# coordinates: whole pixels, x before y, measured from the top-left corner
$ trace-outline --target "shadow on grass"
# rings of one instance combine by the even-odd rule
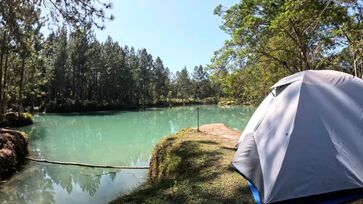
[[[217,162],[222,159],[222,153],[219,151],[214,151],[205,149],[200,147],[200,144],[209,144],[217,145],[218,143],[211,141],[185,141],[180,144],[180,148],[174,149],[175,150],[171,153],[178,156],[183,159],[178,163],[178,165],[175,170],[178,177],[177,179],[185,180],[189,180],[193,182],[204,182],[214,178],[218,175],[216,171],[206,171],[208,168],[215,167]]]
[[[218,143],[214,141],[208,140],[204,140],[202,141],[198,141],[199,144],[205,144],[214,145],[218,145]]]
[[[236,151],[237,149],[236,148],[226,147],[220,147],[223,149],[232,151]]]

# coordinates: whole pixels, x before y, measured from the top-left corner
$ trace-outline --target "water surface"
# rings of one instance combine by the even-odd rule
[[[196,107],[200,107],[200,124],[221,122],[237,130],[242,130],[254,110],[252,107],[228,107],[220,108],[216,106],[191,106],[189,107],[165,108],[156,108],[139,111],[98,112],[78,114],[47,114],[34,117],[36,124],[22,129],[29,134],[30,142],[30,153],[32,157],[61,161],[78,162],[104,165],[147,166],[153,147],[161,138],[187,127],[197,127]],[[94,169],[71,166],[64,166],[49,164],[31,163],[5,183],[0,185],[0,203],[106,203],[125,193],[139,186],[146,180],[147,170],[126,170]]]

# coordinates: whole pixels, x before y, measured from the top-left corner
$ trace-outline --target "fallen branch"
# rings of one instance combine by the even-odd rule
[[[147,166],[121,166],[103,165],[95,165],[83,163],[70,162],[54,161],[47,160],[43,159],[39,159],[28,157],[25,158],[31,161],[54,164],[66,165],[79,166],[94,168],[106,168],[123,169],[149,169],[149,167]]]

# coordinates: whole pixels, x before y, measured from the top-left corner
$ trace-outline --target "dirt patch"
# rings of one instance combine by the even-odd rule
[[[225,125],[221,123],[213,123],[211,124],[204,125],[199,127],[200,131],[206,134],[213,135],[214,135],[217,137],[221,137],[227,139],[232,141],[230,142],[237,142],[241,134],[240,132],[233,130],[229,128]]]
[[[27,139],[27,135],[25,133],[18,131],[6,129],[0,129],[0,180],[5,179],[13,174],[21,165],[25,163],[25,158],[28,153],[27,145],[28,145]]]

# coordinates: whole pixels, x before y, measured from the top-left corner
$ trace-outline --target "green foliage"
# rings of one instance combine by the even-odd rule
[[[209,96],[213,95],[215,96],[217,91],[213,85],[213,84],[210,79],[208,73],[204,70],[203,66],[199,65],[201,66],[197,66],[194,68],[194,72],[192,74],[192,79],[194,83],[192,83],[192,88],[194,95],[193,97],[196,98],[206,98]]]
[[[188,98],[191,88],[191,82],[189,74],[185,66],[180,72],[178,71],[176,72],[175,87],[176,97],[181,99],[184,100],[187,98]]]
[[[23,105],[32,106],[41,104],[47,90],[47,84],[51,79],[53,73],[47,72],[47,60],[43,56],[50,56],[55,52],[52,50],[47,53],[42,53],[44,44],[40,30],[48,22],[48,26],[55,25],[61,21],[66,24],[70,25],[70,29],[82,30],[82,28],[90,28],[94,26],[98,28],[103,28],[103,22],[107,19],[113,19],[112,15],[108,16],[104,13],[104,9],[108,9],[112,6],[108,3],[92,0],[63,1],[53,0],[34,0],[30,1],[18,0],[5,0],[0,2],[0,104],[0,119],[8,107],[8,103],[13,104],[18,104],[16,108],[19,112],[23,111]],[[59,83],[59,79],[54,79],[55,83]],[[65,57],[60,56],[59,60]],[[60,55],[65,54],[62,51]],[[62,61],[57,62],[62,64]],[[30,84],[28,80],[32,81]]]
[[[276,67],[267,67],[256,65],[256,66],[238,70],[232,72],[224,77],[221,81],[221,87],[226,97],[227,97],[239,103],[248,104],[256,104],[260,103],[267,94],[271,91],[270,87],[280,79],[290,74],[282,68]]]
[[[0,2],[0,25],[9,33],[9,37],[22,46],[22,49],[28,50],[32,45],[27,43],[33,36],[34,34],[29,31],[33,30],[37,33],[42,26],[47,22],[49,27],[55,23],[64,22],[75,28],[96,26],[98,28],[104,28],[103,22],[108,19],[113,19],[113,15],[106,15],[104,11],[111,8],[111,4],[95,0],[71,0],[67,1],[51,0],[34,0],[30,1],[18,0],[5,0]],[[42,19],[41,17],[41,12],[47,13]]]
[[[20,118],[21,116],[24,120],[31,121],[32,121],[32,114],[28,112],[22,112],[21,114],[20,112]]]
[[[153,95],[153,103],[164,100],[168,97],[168,93],[170,89],[171,84],[170,83],[169,72],[168,68],[165,68],[162,61],[159,57],[157,57],[154,63],[153,70],[152,81],[153,87],[151,87],[151,95]]]
[[[225,96],[234,98],[243,103],[258,103],[265,94],[269,91],[269,87],[281,77],[297,72],[312,69],[333,69],[354,74],[361,77],[363,65],[362,60],[363,56],[361,39],[362,33],[363,1],[343,1],[307,0],[301,1],[287,0],[244,0],[225,10],[220,4],[215,10],[215,14],[221,16],[223,21],[221,28],[231,37],[222,48],[215,52],[210,68],[212,69],[214,82],[221,85]]]

